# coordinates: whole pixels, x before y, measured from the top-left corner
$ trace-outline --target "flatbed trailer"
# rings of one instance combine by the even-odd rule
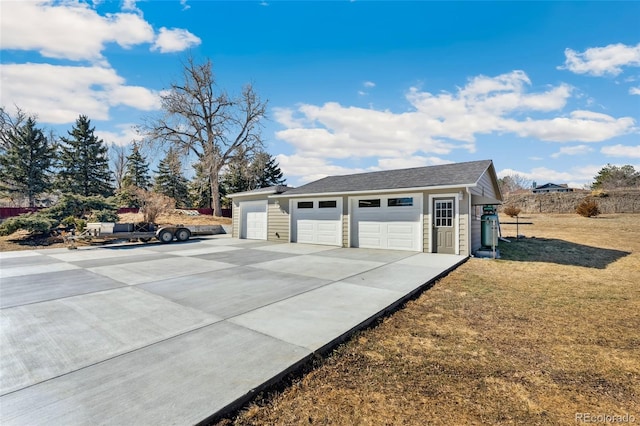
[[[104,239],[116,240],[119,239],[137,239],[144,242],[147,242],[154,238],[165,244],[175,241],[182,242],[189,240],[192,235],[203,235],[215,233],[215,225],[173,225],[157,226],[152,223],[136,223],[90,222],[82,232],[78,234],[72,234],[65,237],[71,248],[75,248],[75,241],[81,240]]]

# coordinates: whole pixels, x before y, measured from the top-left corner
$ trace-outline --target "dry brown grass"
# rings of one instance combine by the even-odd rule
[[[332,425],[505,424],[576,424],[575,413],[619,415],[629,413],[640,423],[640,215],[607,215],[590,219],[574,215],[527,215],[520,219],[533,221],[534,225],[519,228],[528,238],[501,245],[503,260],[471,259],[432,288],[375,327],[360,333],[339,348],[318,367],[278,394],[254,402],[235,418],[222,420],[219,424],[264,425],[328,424]],[[510,233],[509,227],[503,226],[503,233]]]

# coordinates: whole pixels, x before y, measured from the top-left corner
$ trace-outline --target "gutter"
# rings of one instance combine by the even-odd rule
[[[397,188],[374,190],[352,191],[323,192],[319,193],[301,193],[295,194],[281,193],[277,195],[272,195],[267,198],[301,198],[335,196],[362,194],[398,193],[447,189],[452,189],[467,188],[465,189],[478,186],[477,182],[473,184],[466,184],[446,185],[422,187]]]

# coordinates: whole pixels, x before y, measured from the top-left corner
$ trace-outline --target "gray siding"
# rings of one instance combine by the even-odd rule
[[[459,200],[459,254],[465,256],[469,255],[469,196],[464,190],[463,192],[463,200]]]
[[[268,225],[267,240],[273,242],[282,242],[286,243],[290,241],[289,228],[289,203],[288,199],[268,199],[268,208],[267,212],[268,216],[267,221]]]

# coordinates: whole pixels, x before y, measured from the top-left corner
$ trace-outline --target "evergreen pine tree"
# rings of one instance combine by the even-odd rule
[[[251,176],[250,189],[262,188],[279,185],[284,185],[287,180],[283,178],[283,174],[275,158],[266,152],[259,152],[254,157],[249,170],[249,175]]]
[[[0,154],[0,189],[11,194],[18,194],[27,198],[30,207],[35,207],[38,195],[50,190],[52,186],[50,173],[55,157],[55,148],[47,137],[43,134],[42,130],[36,127],[35,118],[29,117],[25,124],[10,132],[6,135],[7,145]]]
[[[149,165],[141,154],[140,152],[139,145],[134,142],[131,154],[127,156],[126,169],[124,174],[122,187],[132,186],[147,190],[151,184],[151,180],[149,174]]]
[[[189,205],[188,182],[182,173],[182,165],[178,153],[171,147],[168,151],[165,158],[160,161],[156,174],[154,188],[156,192],[172,198],[175,200],[177,208],[184,208]]]
[[[228,194],[236,193],[246,191],[252,189],[249,163],[244,150],[240,148],[232,161],[229,162],[225,171],[220,180],[221,182],[221,195],[225,196]]]
[[[114,192],[111,184],[112,178],[107,154],[108,150],[103,140],[97,138],[94,134],[95,128],[91,128],[91,123],[87,116],[80,115],[73,127],[68,133],[69,137],[62,137],[60,164],[61,169],[58,176],[58,187],[63,192],[86,196],[98,195],[103,196],[109,196]]]
[[[196,208],[211,208],[211,191],[209,177],[204,166],[201,162],[197,162],[193,166],[195,170],[195,176],[188,185],[189,195],[191,201],[191,205]]]

